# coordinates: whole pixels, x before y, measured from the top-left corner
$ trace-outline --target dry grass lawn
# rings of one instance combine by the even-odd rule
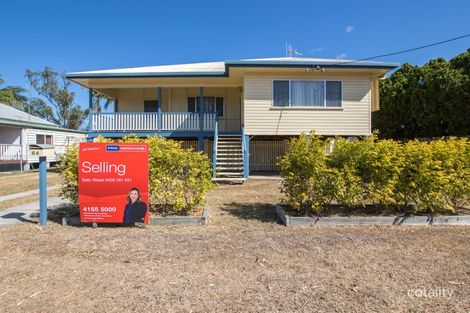
[[[15,172],[0,174],[0,196],[17,193],[25,191],[34,190],[39,188],[39,171],[29,171],[27,172]],[[61,179],[58,173],[53,170],[49,170],[47,174],[47,182],[48,186],[53,186],[61,184]]]
[[[64,227],[51,223],[47,230],[39,230],[33,223],[0,229],[0,309],[4,312],[288,312],[470,312],[470,227],[435,226],[431,227],[352,226],[344,227],[287,228],[276,223],[273,205],[279,200],[278,181],[249,181],[244,186],[232,185],[219,187],[208,195],[211,224],[204,226],[175,226],[139,228],[111,227],[86,228]],[[436,290],[438,287],[453,291],[452,297],[416,297],[416,290]]]
[[[22,197],[14,199],[3,201],[0,202],[0,211],[20,205],[32,202],[39,201],[39,195],[29,195],[31,196]],[[61,190],[58,189],[54,190],[48,191],[48,196],[50,197],[59,196]]]

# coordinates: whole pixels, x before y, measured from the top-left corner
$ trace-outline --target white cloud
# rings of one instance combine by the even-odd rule
[[[310,51],[312,53],[318,52],[322,52],[328,49],[328,47],[317,47],[319,48],[315,48]]]
[[[348,26],[347,26],[345,30],[347,32],[345,33],[350,33],[354,31],[354,26],[350,25]]]
[[[339,54],[336,56],[336,59],[345,59],[347,56],[347,54],[343,53]]]

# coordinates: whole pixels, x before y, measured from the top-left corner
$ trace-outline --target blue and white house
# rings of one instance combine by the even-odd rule
[[[288,138],[313,130],[319,135],[332,136],[367,136],[371,134],[371,112],[379,109],[378,80],[398,65],[393,63],[309,58],[286,57],[282,58],[249,59],[232,61],[153,66],[67,73],[66,78],[90,90],[90,107],[92,107],[92,94],[103,94],[115,100],[114,113],[94,113],[90,115],[88,138],[92,139],[100,135],[113,138],[131,134],[139,136],[157,135],[181,140],[187,145],[206,152],[211,156],[216,173],[215,180],[243,180],[249,177],[250,172],[275,170],[275,158],[284,153]]]

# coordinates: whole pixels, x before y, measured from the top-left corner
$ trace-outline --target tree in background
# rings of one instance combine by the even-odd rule
[[[108,110],[110,105],[115,103],[113,99],[105,95],[100,93],[94,92],[93,95],[92,105],[93,111],[98,113],[103,111],[104,108],[104,110]]]
[[[374,113],[373,120],[374,127],[380,131],[380,136],[385,138],[404,139],[424,137],[457,136],[470,136],[470,48],[467,51],[448,61],[442,58],[430,61],[421,67],[405,64],[388,78],[380,82],[380,90],[381,104],[380,111]]]
[[[28,97],[23,94],[27,91],[23,88],[18,86],[7,86],[0,89],[0,103],[10,105],[21,110],[25,110],[27,106]],[[0,85],[4,85],[4,80],[0,77]]]
[[[30,100],[31,109],[31,113],[57,124],[64,128],[75,129],[79,129],[88,114],[88,109],[82,109],[79,105],[74,102],[75,98],[75,93],[70,90],[70,82],[66,80],[64,76],[54,71],[47,66],[43,71],[34,72],[30,70],[26,70],[26,76],[30,84],[41,97],[45,98],[34,98]]]

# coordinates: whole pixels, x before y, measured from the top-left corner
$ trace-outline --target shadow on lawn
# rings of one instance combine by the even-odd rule
[[[27,223],[31,223],[36,224],[36,222],[25,218],[23,216],[25,215],[24,212],[11,212],[0,217],[3,219],[15,219],[19,221]]]
[[[224,205],[221,209],[221,211],[228,213],[240,219],[247,220],[257,220],[263,222],[277,222],[277,217],[275,209],[275,205],[267,203],[244,203],[232,202]]]

